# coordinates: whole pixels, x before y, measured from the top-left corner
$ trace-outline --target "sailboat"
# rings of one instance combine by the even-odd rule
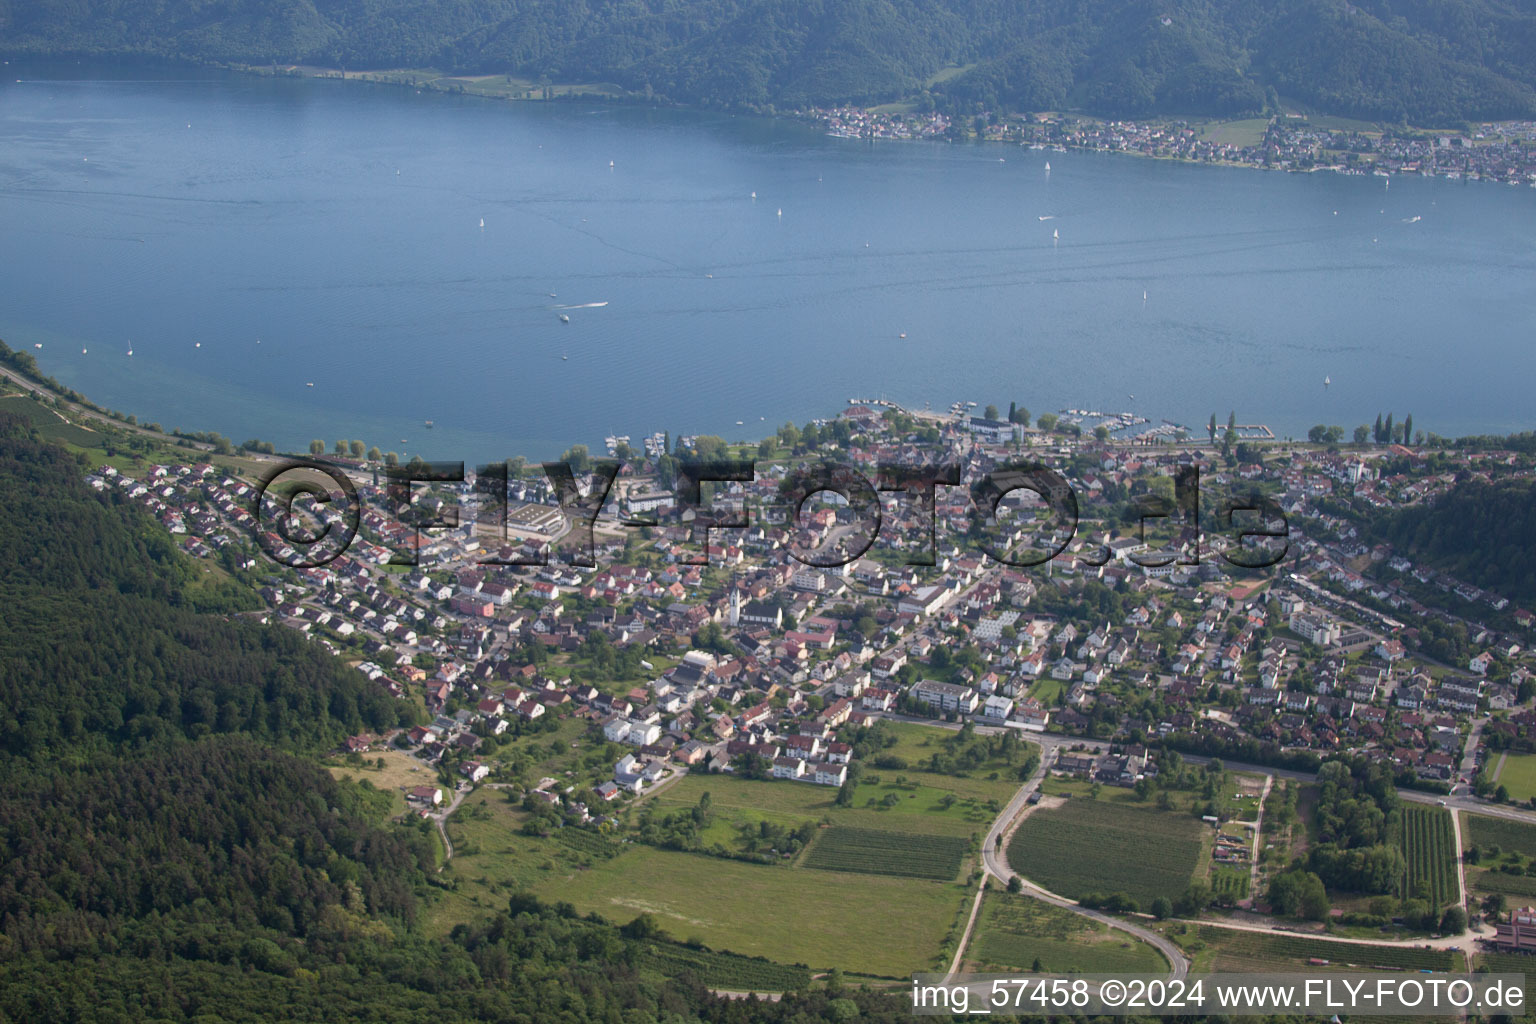
[[[1331,376],[1325,376],[1324,383],[1325,389],[1331,385]]]
[[[782,218],[782,208],[777,209],[777,216],[781,218]]]
[[[563,313],[559,314],[559,318],[562,323],[569,323],[571,318],[566,314]]]
[[[133,350],[130,346],[127,351],[127,356],[131,357],[133,354]]]
[[[1048,174],[1051,170],[1051,166],[1049,161],[1047,160],[1044,168]]]
[[[479,222],[479,228],[483,230],[485,226],[485,222],[483,216]]]
[[[1053,229],[1053,241],[1059,240],[1059,229]]]

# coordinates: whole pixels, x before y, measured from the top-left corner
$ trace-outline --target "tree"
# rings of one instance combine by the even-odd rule
[[[1044,432],[1049,432],[1054,429],[1058,421],[1058,417],[1052,413],[1043,413],[1036,419],[1037,427]]]
[[[392,468],[398,466],[399,460],[399,455],[395,452],[391,451],[384,455],[384,461],[386,466]]]
[[[1028,427],[1031,418],[1029,410],[1025,407],[1019,406],[1010,412],[1010,422],[1016,423],[1024,427]]]
[[[1324,439],[1328,444],[1338,444],[1344,438],[1344,429],[1340,426],[1334,425],[1326,428]]]
[[[568,463],[574,473],[585,473],[590,469],[591,461],[588,447],[583,444],[574,444],[562,453],[560,461]]]
[[[1366,442],[1370,435],[1370,429],[1366,424],[1361,424],[1355,428],[1353,435],[1353,440],[1356,445],[1362,445]]]
[[[1017,406],[1016,402],[1010,401],[1008,416],[1008,423],[1016,423]]]
[[[1316,873],[1296,868],[1276,876],[1269,886],[1268,900],[1280,913],[1308,920],[1323,920],[1328,914],[1330,906],[1322,879]]]
[[[349,451],[351,456],[356,459],[361,459],[365,453],[366,447],[362,440],[355,439],[349,442]]]
[[[1152,902],[1150,906],[1150,912],[1155,919],[1159,920],[1163,920],[1171,916],[1173,910],[1171,901],[1166,896],[1158,896]]]
[[[1393,413],[1389,411],[1384,422],[1383,435],[1381,439],[1382,443],[1391,443],[1394,435]]]
[[[1377,443],[1381,443],[1383,439],[1383,420],[1382,415],[1379,411],[1374,425],[1373,434],[1373,440]]]
[[[1413,421],[1412,414],[1410,413],[1405,416],[1403,423],[1403,440],[1404,444],[1413,444]]]
[[[334,453],[338,456],[345,457],[348,453],[347,441],[343,440],[337,440],[334,446]]]
[[[381,454],[380,449],[376,446],[372,446],[367,453],[367,457],[369,461],[377,463],[381,458]]]
[[[1096,440],[1102,443],[1109,439],[1109,431],[1107,427],[1101,424],[1095,427],[1093,432]]]
[[[1313,443],[1323,443],[1327,435],[1328,428],[1322,424],[1316,424],[1308,430],[1308,440]]]
[[[1440,930],[1442,934],[1459,935],[1464,933],[1467,928],[1467,913],[1460,905],[1449,907],[1444,913],[1440,922]]]
[[[1022,890],[1022,883],[1018,875],[1011,876],[1007,885],[1007,891],[1011,893],[1020,893]]]
[[[998,407],[994,404],[988,404],[984,410],[984,418],[995,421],[999,418],[999,414]]]
[[[310,442],[309,449],[311,454],[315,456],[322,455],[325,450],[325,442],[319,439],[315,439]]]

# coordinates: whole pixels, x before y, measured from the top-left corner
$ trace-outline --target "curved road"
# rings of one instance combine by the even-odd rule
[[[1053,751],[1042,744],[1041,763],[1033,775],[1025,782],[993,823],[983,840],[983,865],[986,875],[996,878],[1006,886],[1012,878],[1018,877],[1024,894],[1045,903],[1056,906],[1123,932],[1156,948],[1171,965],[1170,978],[1181,979],[1187,975],[1189,963],[1180,949],[1162,934],[1129,920],[1081,907],[1075,902],[1044,889],[1013,870],[1006,858],[1007,840],[1026,806],[1028,795],[1036,790],[1046,774]],[[977,917],[985,887],[984,883],[972,907],[971,916],[950,968],[949,975],[957,973]],[[1039,737],[1029,736],[1032,742]]]
[[[1025,895],[1102,923],[1144,941],[1158,949],[1171,965],[1170,978],[1184,978],[1190,964],[1180,949],[1162,934],[1129,920],[1085,908],[1038,885],[1013,870],[1006,857],[1007,840],[1025,809],[1028,795],[1040,785],[1059,747],[1081,743],[1100,748],[1104,744],[1076,737],[1032,733],[1024,738],[1042,748],[1041,765],[994,821],[983,841],[983,865],[985,874],[1005,884],[1018,876]],[[1486,936],[1474,931],[1437,940],[1356,939],[1299,932],[1291,929],[1213,920],[1186,923],[1271,934],[1300,935],[1325,941],[1367,945],[1402,945],[1441,948],[1459,948]],[[1470,812],[1536,824],[1536,812],[1489,803],[1466,795],[1446,796],[1400,789],[1399,796],[1411,802],[1439,805],[1465,813]],[[1233,771],[1311,782],[1317,774],[1223,760],[1223,766]],[[977,920],[985,890],[984,884],[975,897],[968,922],[948,971],[951,977],[958,972]],[[1182,755],[1187,763],[1202,764],[1212,759],[1196,755]],[[886,717],[944,726],[948,724],[896,715]],[[1460,816],[1453,815],[1460,849]],[[1460,870],[1457,884],[1465,886]],[[978,731],[996,731],[981,726]]]

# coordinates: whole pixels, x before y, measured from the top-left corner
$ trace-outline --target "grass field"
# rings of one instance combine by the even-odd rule
[[[1206,140],[1219,145],[1233,145],[1243,147],[1256,146],[1263,141],[1268,125],[1268,118],[1251,118],[1247,119],[1207,123],[1198,130],[1200,135]]]
[[[1456,877],[1459,859],[1449,810],[1439,807],[1405,803],[1402,807],[1403,821],[1401,844],[1407,865],[1403,891],[1404,896],[1414,896],[1422,890],[1435,906],[1442,907],[1457,900],[1459,891]]]
[[[1371,945],[1322,941],[1302,936],[1241,931],[1204,926],[1171,935],[1195,958],[1194,972],[1292,972],[1315,969],[1307,963],[1312,958],[1328,960],[1327,970],[1382,969],[1450,971],[1456,965],[1453,952],[1445,950],[1429,950],[1418,947]]]
[[[1509,753],[1504,756],[1503,764],[1495,781],[1505,787],[1512,798],[1518,801],[1527,801],[1536,795],[1536,755]]]
[[[1068,684],[1063,681],[1048,677],[1040,677],[1032,684],[1028,691],[1029,696],[1048,707],[1054,707],[1057,700]]]
[[[697,937],[712,948],[807,965],[897,978],[941,966],[938,954],[968,894],[963,885],[903,878],[767,866],[638,846],[588,869],[547,871],[532,889],[544,900],[567,900],[583,912],[594,912],[621,924],[646,911],[656,917],[662,928],[676,938]]]
[[[743,862],[612,841],[584,831],[541,837],[520,834],[528,815],[496,791],[482,789],[469,796],[447,825],[457,851],[443,878],[451,886],[425,913],[427,931],[438,935],[504,906],[512,892],[527,890],[550,902],[564,900],[621,924],[650,911],[673,939],[697,940],[711,948],[791,963],[892,977],[942,967],[939,954],[968,904],[968,887],[960,883]],[[784,783],[746,783],[779,795],[778,808],[757,812],[786,824],[817,818],[796,807],[795,799],[831,800],[824,788]],[[707,779],[717,817],[726,817],[726,796],[743,797],[718,784],[743,781],[718,776]],[[919,822],[923,814],[891,815],[888,819]]]
[[[934,879],[944,881],[953,880],[960,870],[968,849],[968,842],[960,837],[897,832],[884,829],[868,829],[838,825],[820,831],[800,863],[806,868]]]
[[[419,785],[437,785],[447,799],[450,795],[439,785],[434,771],[421,765],[403,751],[382,749],[363,755],[363,765],[352,765],[338,758],[327,763],[327,767],[333,776],[342,779],[366,780],[379,789],[393,794],[393,815],[405,811],[404,791]],[[379,758],[385,762],[382,769],[374,766]]]
[[[42,437],[48,440],[62,442],[82,447],[98,446],[105,440],[100,434],[75,425],[65,420],[55,411],[24,395],[12,395],[0,399],[0,411],[18,415],[30,421]]]
[[[1166,812],[1078,797],[1052,809],[1036,810],[1021,824],[1008,848],[1008,861],[1018,872],[1058,894],[1076,899],[1090,893],[1126,892],[1144,907],[1159,895],[1174,899],[1184,891],[1201,865],[1202,825],[1185,812]]]
[[[987,894],[968,953],[968,970],[991,973],[1031,970],[1037,958],[1046,971],[1076,970],[1087,973],[1160,974],[1167,968],[1163,958],[1150,946],[1096,922],[1042,902],[992,889]]]
[[[691,774],[652,798],[659,811],[672,811],[696,805],[704,792],[710,793],[717,828],[731,828],[739,824],[766,820],[786,826],[825,819],[834,824],[912,832],[935,833],[968,837],[973,833],[984,833],[995,813],[984,804],[959,801],[947,809],[942,804],[947,791],[926,783],[943,777],[918,773],[880,772],[880,785],[862,784],[856,788],[853,808],[834,807],[837,789],[798,782],[751,780],[729,775]],[[905,774],[909,780],[922,779],[924,784],[905,789],[894,785],[897,774]],[[888,810],[880,806],[884,796],[894,793],[898,799]]]

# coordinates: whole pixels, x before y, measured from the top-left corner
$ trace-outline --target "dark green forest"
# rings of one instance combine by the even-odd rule
[[[1523,0],[986,0],[394,0],[0,0],[0,49],[12,54],[135,56],[238,63],[305,63],[361,69],[431,67],[458,73],[508,73],[535,81],[606,84],[635,96],[694,105],[757,110],[909,99],[947,111],[1076,109],[1106,115],[1258,113],[1272,106],[1276,96],[1326,112],[1430,126],[1536,113],[1536,4]]]
[[[340,783],[311,758],[352,730],[388,727],[398,719],[395,704],[323,651],[278,628],[187,609],[188,564],[154,523],[112,495],[90,492],[77,457],[37,439],[23,419],[0,414],[0,669],[5,705],[0,744],[0,1022],[231,1021],[415,1022],[492,1021],[799,1021],[908,1019],[910,1011],[895,997],[820,989],[764,1004],[716,999],[687,970],[665,979],[653,965],[689,960],[651,926],[614,924],[517,897],[501,912],[442,941],[422,935],[414,922],[437,886],[431,833],[413,824],[384,822],[389,796],[364,784]]]
[[[1434,505],[1410,507],[1381,522],[1379,534],[1412,560],[1449,573],[1462,580],[1493,590],[1519,605],[1536,601],[1536,549],[1530,542],[1536,534],[1536,485],[1530,481],[1462,482]]]

